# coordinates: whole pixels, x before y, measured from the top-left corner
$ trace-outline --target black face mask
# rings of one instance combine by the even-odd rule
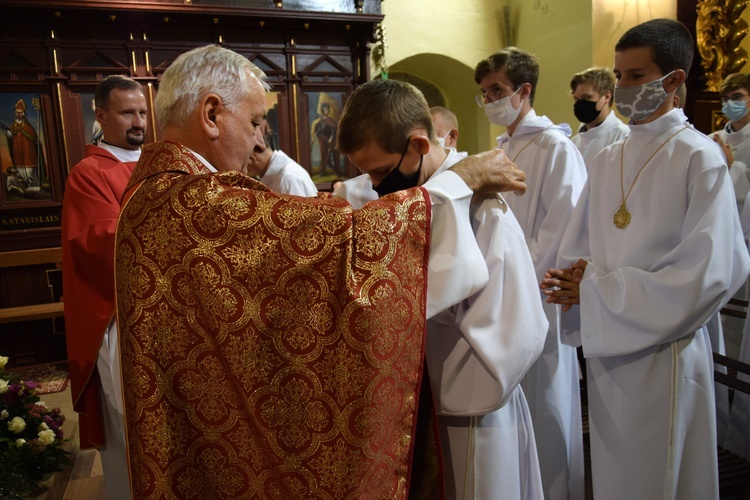
[[[411,142],[407,139],[407,144],[396,168],[389,173],[374,189],[378,193],[379,197],[398,191],[415,187],[418,185],[419,178],[421,170],[423,156],[420,154],[420,161],[418,170],[414,174],[407,176],[402,173],[399,169]]]
[[[574,104],[574,114],[579,121],[585,124],[595,121],[599,115],[600,110],[595,109],[599,101],[576,100]]]

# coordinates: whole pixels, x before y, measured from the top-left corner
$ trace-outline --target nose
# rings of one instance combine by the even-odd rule
[[[138,127],[145,129],[146,123],[147,123],[147,119],[145,115],[139,113],[135,113],[135,117],[133,121],[133,126]]]

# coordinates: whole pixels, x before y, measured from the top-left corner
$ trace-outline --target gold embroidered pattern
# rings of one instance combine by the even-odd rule
[[[342,343],[338,345],[335,351],[330,351],[324,354],[321,361],[315,364],[316,371],[320,371],[324,389],[335,396],[339,405],[343,407],[347,400],[356,395],[361,394],[362,389],[368,377],[373,375],[364,368],[360,358],[361,352],[357,351],[356,356],[352,349]]]
[[[283,291],[283,295],[273,298],[267,306],[266,311],[271,327],[283,332],[282,342],[289,345],[295,351],[306,351],[314,341],[316,336],[330,334],[333,326],[333,309],[331,304],[319,301],[324,297],[318,297],[320,293],[312,282],[306,279],[286,285]]]
[[[404,447],[405,442],[397,435],[397,429],[390,425],[385,413],[366,408],[355,420],[356,428],[362,436],[367,436],[371,444],[370,448],[378,449],[384,447],[386,454],[397,455],[401,452],[398,448]],[[378,407],[392,412],[404,404],[403,393],[394,386],[394,381],[389,379],[380,379],[371,396],[373,403],[372,407]],[[392,448],[388,449],[389,444]]]
[[[385,235],[391,232],[396,225],[387,219],[387,211],[384,209],[377,209],[363,213],[358,212],[354,214],[356,248],[357,252],[361,252],[368,257],[380,256],[387,243],[387,239]]]
[[[178,478],[180,498],[199,498],[199,499],[236,497],[241,493],[245,480],[242,470],[230,462],[223,451],[215,447],[209,447],[200,451],[195,458],[197,466],[188,468],[180,474]]]
[[[262,229],[257,227],[250,230],[245,234],[238,235],[236,242],[231,246],[221,250],[221,254],[231,263],[235,273],[235,278],[241,278],[246,281],[249,287],[255,288],[263,284],[273,283],[278,273],[289,261],[280,254],[278,241],[266,237]]]
[[[162,466],[166,465],[170,457],[181,457],[187,452],[186,446],[188,442],[194,438],[192,431],[187,425],[185,415],[171,412],[166,402],[162,402],[154,411],[144,411],[144,416],[139,431],[151,435],[152,439],[144,444],[146,451],[154,456]],[[179,432],[178,429],[185,429],[186,432]]]
[[[272,348],[270,341],[260,339],[256,336],[241,336],[230,335],[228,347],[224,353],[230,365],[232,371],[241,382],[246,391],[250,392],[255,389],[258,384],[270,382],[271,373],[283,363]]]
[[[135,188],[123,207],[117,234],[115,267],[128,453],[135,499],[176,498],[407,498],[413,430],[422,364],[425,327],[424,285],[428,247],[429,204],[420,188],[389,195],[358,211],[336,197],[307,200],[276,195],[259,183],[237,172],[211,173],[184,148],[171,142],[146,145],[130,182]]]
[[[230,412],[237,409],[231,397],[232,392],[220,362],[215,357],[209,357],[198,362],[199,371],[190,370],[177,377],[177,385],[179,393],[186,401],[192,403],[196,410],[196,418],[214,424],[220,423],[229,418]]]
[[[324,428],[331,423],[330,415],[322,401],[316,397],[314,389],[309,386],[309,382],[304,380],[300,377],[295,377],[280,384],[278,396],[273,396],[260,404],[260,414],[267,428],[275,431],[276,439],[285,449],[299,449],[306,445],[313,440],[313,434],[322,432]]]
[[[390,284],[380,283],[375,288],[371,301],[373,307],[362,310],[355,322],[355,332],[359,338],[366,342],[372,342],[374,352],[382,357],[388,356],[399,343],[399,337],[398,332],[405,326],[411,324],[412,314],[406,301],[401,299],[393,301],[394,287]]]
[[[143,239],[143,250],[145,254],[153,256],[157,265],[164,268],[169,260],[178,260],[180,255],[187,247],[189,244],[187,237],[174,236],[180,234],[179,230],[180,226],[180,220],[172,216],[168,208],[149,216],[140,232]]]
[[[118,257],[119,263],[125,271],[122,276],[121,286],[125,287],[132,291],[132,295],[137,298],[143,298],[153,284],[152,281],[143,268],[134,264],[135,256],[132,250],[129,246],[123,246],[122,250]],[[130,294],[122,298],[122,304],[126,310],[130,311],[133,307],[133,301]]]
[[[166,365],[173,357],[184,356],[187,352],[189,347],[195,342],[196,338],[187,328],[179,317],[173,314],[168,308],[166,304],[160,304],[156,311],[144,311],[142,323],[133,330],[144,346],[145,352],[154,355],[162,365]]]
[[[240,456],[245,458],[256,472],[268,465],[268,461],[265,459],[266,453],[260,443],[261,438],[255,435],[252,429],[244,423],[240,422],[236,430],[228,433],[228,436],[234,445],[234,449]]]
[[[310,463],[320,476],[321,485],[331,490],[336,498],[343,498],[346,492],[356,486],[355,464],[360,460],[358,456],[362,453],[358,450],[352,450],[345,445],[343,441],[337,440],[333,446],[322,445],[322,453]]]
[[[320,206],[293,202],[284,205],[279,210],[278,217],[282,227],[291,231],[291,247],[296,249],[303,254],[309,254],[319,249],[325,242],[328,237],[341,229],[345,222],[345,218],[339,213],[327,211]]]
[[[181,279],[177,289],[181,292],[182,300],[189,301],[192,296],[200,305],[203,316],[211,328],[217,327],[220,321],[227,321],[238,312],[238,301],[231,290],[223,284],[222,277],[213,266],[205,262],[198,262],[190,267],[190,281],[186,278]]]

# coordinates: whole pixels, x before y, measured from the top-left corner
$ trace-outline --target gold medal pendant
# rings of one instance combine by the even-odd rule
[[[641,167],[636,174],[627,193],[624,192],[624,150],[626,142],[629,137],[624,140],[622,144],[620,158],[620,183],[621,187],[622,203],[619,209],[615,214],[613,220],[615,226],[619,229],[624,229],[630,223],[631,216],[626,207],[627,201],[640,175],[651,160],[671,139],[684,130],[690,127],[689,123],[674,133],[656,149]]]
[[[624,229],[628,225],[630,221],[630,214],[625,205],[624,202],[614,216],[613,221],[616,227],[620,229]]]

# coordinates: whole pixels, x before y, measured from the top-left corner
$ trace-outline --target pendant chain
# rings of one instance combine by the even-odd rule
[[[516,160],[525,149],[532,143],[544,132],[550,128],[554,126],[555,125],[550,125],[539,132],[518,151],[512,160],[515,163]]]
[[[624,192],[624,153],[625,145],[629,136],[624,140],[621,149],[621,162],[620,168],[622,204],[614,217],[614,222],[617,227],[621,229],[627,226],[630,221],[630,214],[626,207],[626,203],[634,187],[639,176],[656,154],[674,137],[686,129],[690,127],[689,123],[669,137],[654,151],[642,166],[637,173],[627,193]]]

